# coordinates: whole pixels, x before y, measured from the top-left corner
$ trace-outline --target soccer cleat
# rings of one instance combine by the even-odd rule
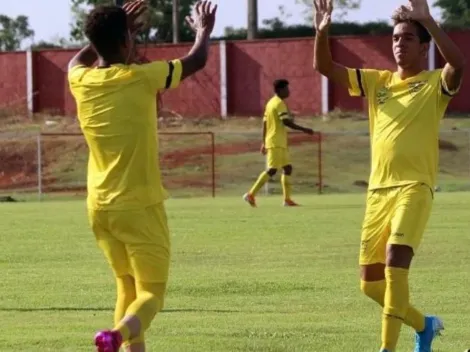
[[[284,206],[287,207],[294,207],[299,206],[298,204],[293,201],[289,199],[288,199],[284,201]]]
[[[119,352],[122,342],[122,337],[118,331],[101,331],[96,334],[94,339],[97,352]]]
[[[256,207],[256,201],[254,196],[248,193],[246,193],[243,197],[244,200],[252,207]]]
[[[416,333],[415,342],[415,348],[414,352],[432,352],[432,343],[435,338],[436,337],[441,335],[441,331],[444,330],[444,326],[442,320],[435,316],[426,316],[425,319],[425,330],[419,333]]]

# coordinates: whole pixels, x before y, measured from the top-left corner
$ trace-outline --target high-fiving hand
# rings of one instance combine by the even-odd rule
[[[315,8],[313,19],[314,17],[314,23],[316,31],[320,32],[328,29],[331,23],[331,17],[333,9],[333,0],[314,0],[314,10]]]
[[[195,13],[192,17],[187,15],[186,21],[191,28],[195,33],[202,32],[208,35],[212,33],[215,24],[217,5],[212,6],[212,3],[209,1],[203,0],[205,1],[197,1],[195,8]]]
[[[403,5],[399,7],[398,11],[405,15],[409,19],[417,21],[422,21],[431,18],[430,10],[428,5],[427,0],[409,0],[407,5]]]

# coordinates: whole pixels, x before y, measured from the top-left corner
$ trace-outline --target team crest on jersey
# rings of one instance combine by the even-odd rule
[[[416,82],[412,82],[408,84],[409,93],[414,96],[416,96],[426,84],[428,82],[424,81],[418,81]]]
[[[383,105],[390,97],[390,92],[388,88],[384,87],[383,87],[377,92],[376,97],[377,101],[379,105]]]

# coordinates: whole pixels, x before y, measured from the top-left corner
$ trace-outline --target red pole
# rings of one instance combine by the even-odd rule
[[[216,187],[215,168],[215,134],[212,132],[210,132],[211,139],[212,153],[212,197],[215,198],[216,192]]]
[[[322,171],[323,167],[322,162],[322,134],[320,131],[318,134],[318,193],[321,194],[322,194],[323,182],[323,178]]]

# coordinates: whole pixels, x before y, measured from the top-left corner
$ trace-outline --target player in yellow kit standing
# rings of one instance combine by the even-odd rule
[[[170,61],[159,61],[142,64],[132,64],[136,18],[145,11],[144,1],[133,1],[121,8],[117,6],[104,6],[95,8],[86,18],[85,33],[91,43],[77,54],[70,62],[68,76],[71,91],[76,101],[79,121],[90,152],[88,170],[88,196],[87,203],[90,223],[98,244],[103,251],[115,275],[117,287],[117,299],[114,317],[115,323],[112,329],[99,332],[95,337],[95,344],[98,352],[118,352],[122,344],[131,352],[145,351],[144,334],[154,317],[163,307],[170,262],[170,239],[164,203],[166,196],[162,184],[158,160],[156,93],[164,89],[176,88],[182,80],[203,68],[207,61],[210,35],[214,26],[216,9],[207,1],[197,3],[195,17],[187,20],[196,33],[195,44],[186,57]],[[97,59],[97,67],[92,67]]]
[[[372,152],[372,160],[366,210],[362,230],[360,254],[361,278],[361,288],[364,293],[383,307],[381,352],[395,352],[403,322],[416,330],[415,352],[430,352],[433,340],[443,328],[442,320],[435,316],[425,316],[412,306],[409,301],[408,273],[412,260],[418,249],[431,211],[438,167],[438,155],[439,125],[452,98],[458,92],[463,75],[465,60],[459,49],[432,18],[426,0],[412,0],[398,9],[394,15],[393,52],[397,66],[397,71],[347,68],[333,61],[328,42],[328,32],[332,11],[332,0],[315,0],[316,12],[314,17],[317,32],[315,42],[314,67],[325,76],[348,89],[351,95],[366,97],[368,101]],[[447,63],[443,69],[429,71],[425,69],[431,39],[433,39]]]
[[[312,129],[303,127],[295,124],[286,104],[284,100],[288,98],[290,94],[288,81],[284,79],[280,79],[275,81],[273,85],[275,94],[267,103],[263,120],[263,140],[261,148],[261,153],[267,157],[267,170],[262,172],[258,179],[249,192],[244,195],[243,199],[253,207],[256,207],[256,201],[255,197],[257,193],[270,178],[276,174],[278,170],[282,169],[283,173],[281,178],[284,200],[284,206],[298,206],[291,198],[291,184],[290,179],[293,169],[289,159],[287,132],[287,127],[312,135],[314,133]]]

